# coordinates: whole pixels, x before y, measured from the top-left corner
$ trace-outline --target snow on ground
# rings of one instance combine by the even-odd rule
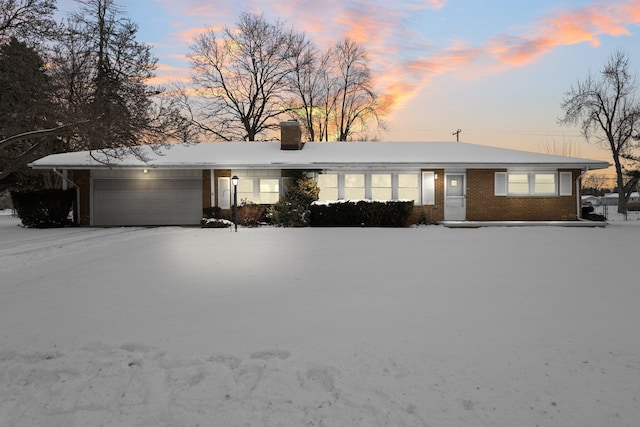
[[[638,278],[639,221],[615,221],[606,228],[517,227],[509,228],[449,229],[437,226],[402,229],[367,228],[323,229],[241,228],[236,234],[226,229],[176,228],[75,228],[42,230],[22,229],[14,217],[0,214],[0,426],[529,426],[635,426],[640,418],[640,288]]]

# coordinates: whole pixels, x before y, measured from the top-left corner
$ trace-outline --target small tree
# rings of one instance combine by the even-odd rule
[[[615,168],[619,195],[618,202],[618,213],[626,214],[627,210],[627,201],[640,176],[637,170],[624,170],[640,160],[636,152],[639,148],[640,105],[635,97],[636,87],[636,77],[629,71],[629,58],[623,53],[619,51],[612,55],[608,63],[603,67],[600,79],[589,76],[567,92],[561,105],[566,114],[560,119],[560,123],[572,125],[579,124],[586,139],[607,146],[610,150]]]
[[[282,199],[268,209],[267,216],[271,221],[275,225],[287,227],[301,227],[309,225],[309,208],[312,203],[318,199],[319,193],[319,189],[315,180],[309,176],[308,171],[291,171],[289,188]]]

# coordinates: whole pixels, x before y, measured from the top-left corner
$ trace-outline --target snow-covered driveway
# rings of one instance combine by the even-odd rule
[[[637,328],[640,323],[640,288],[637,277],[639,222],[619,223],[604,229],[568,229],[549,227],[455,230],[435,226],[409,229],[240,229],[238,233],[215,229],[181,228],[142,228],[27,230],[16,227],[16,219],[0,215],[0,426],[516,426],[633,426],[640,417],[640,345]]]

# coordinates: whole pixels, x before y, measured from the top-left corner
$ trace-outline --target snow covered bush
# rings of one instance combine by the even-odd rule
[[[312,203],[310,210],[310,220],[312,226],[379,226],[400,227],[407,226],[413,211],[413,201],[377,201],[361,200],[359,201],[339,201],[328,203]]]

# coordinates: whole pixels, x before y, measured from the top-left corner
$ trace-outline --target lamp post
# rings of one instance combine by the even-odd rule
[[[237,232],[237,224],[238,220],[237,213],[238,215],[237,204],[237,186],[239,178],[235,175],[231,178],[234,187],[233,204],[233,220],[234,224],[235,232]]]

